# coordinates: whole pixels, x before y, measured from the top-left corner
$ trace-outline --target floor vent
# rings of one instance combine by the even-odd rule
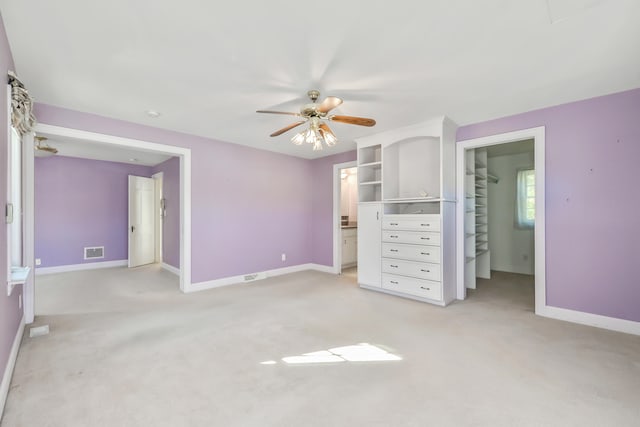
[[[266,277],[266,273],[262,272],[261,273],[257,273],[246,275],[244,277],[244,282],[248,282],[258,280],[267,278]]]
[[[84,250],[84,258],[85,260],[92,259],[97,259],[104,258],[104,247],[85,247]]]

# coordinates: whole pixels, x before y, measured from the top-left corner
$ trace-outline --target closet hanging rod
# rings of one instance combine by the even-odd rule
[[[487,181],[490,183],[494,183],[494,184],[499,182],[499,177],[490,173],[487,173]]]

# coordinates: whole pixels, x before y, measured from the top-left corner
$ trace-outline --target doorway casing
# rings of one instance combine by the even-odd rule
[[[466,299],[466,290],[464,282],[465,255],[464,220],[464,210],[465,190],[464,186],[466,166],[466,150],[530,139],[534,139],[535,189],[535,201],[536,205],[534,238],[535,252],[535,313],[539,315],[545,315],[546,301],[546,280],[545,237],[545,126],[538,127],[484,137],[460,141],[456,145],[456,197],[458,201],[456,208],[456,231],[457,299]]]
[[[120,147],[133,148],[143,151],[156,152],[172,156],[178,157],[180,161],[180,272],[179,276],[180,290],[187,293],[191,286],[191,150],[187,148],[127,138],[52,125],[37,123],[35,132],[58,136],[62,138],[77,139]],[[24,217],[25,236],[24,247],[25,263],[33,267],[35,260],[35,240],[33,231],[35,222],[34,199],[35,195],[33,153],[33,139],[31,133],[26,143],[25,152],[30,148],[31,155],[25,157],[24,186],[25,197],[24,204],[25,208]],[[35,301],[34,274],[31,274],[23,287],[25,323],[32,323],[35,315]]]

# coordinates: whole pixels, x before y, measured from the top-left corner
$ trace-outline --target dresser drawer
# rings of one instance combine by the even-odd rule
[[[436,232],[423,232],[401,231],[396,231],[382,230],[382,242],[413,244],[425,245],[440,246],[440,233]]]
[[[390,273],[396,275],[408,276],[428,280],[440,281],[440,264],[424,263],[402,260],[387,258],[382,258],[382,273]]]
[[[434,263],[439,264],[441,261],[441,252],[440,247],[434,246],[428,246],[408,245],[387,243],[383,243],[382,248],[382,257],[423,262]]]
[[[382,288],[385,289],[407,294],[429,299],[438,300],[442,300],[442,287],[440,282],[410,278],[388,274],[382,274]]]
[[[438,215],[432,215],[412,216],[406,219],[401,215],[387,216],[383,217],[382,226],[383,230],[396,230],[419,231],[440,231],[440,219]]]

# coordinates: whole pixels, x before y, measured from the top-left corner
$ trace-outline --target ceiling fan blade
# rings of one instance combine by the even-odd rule
[[[349,116],[338,115],[334,115],[327,118],[333,121],[344,123],[370,127],[375,125],[376,121],[372,119],[359,117]]]
[[[306,121],[300,121],[285,127],[275,132],[270,135],[272,137],[278,136],[302,124],[306,123]]]
[[[258,110],[255,112],[259,113],[278,114],[289,115],[300,116],[300,114],[299,113],[287,112],[274,111],[266,110]]]
[[[330,96],[326,98],[317,106],[316,110],[321,113],[326,113],[331,110],[335,108],[343,103],[343,100],[340,98],[332,96]]]
[[[321,123],[319,126],[319,128],[323,130],[323,131],[332,135],[335,137],[335,135],[333,132],[326,123]]]

